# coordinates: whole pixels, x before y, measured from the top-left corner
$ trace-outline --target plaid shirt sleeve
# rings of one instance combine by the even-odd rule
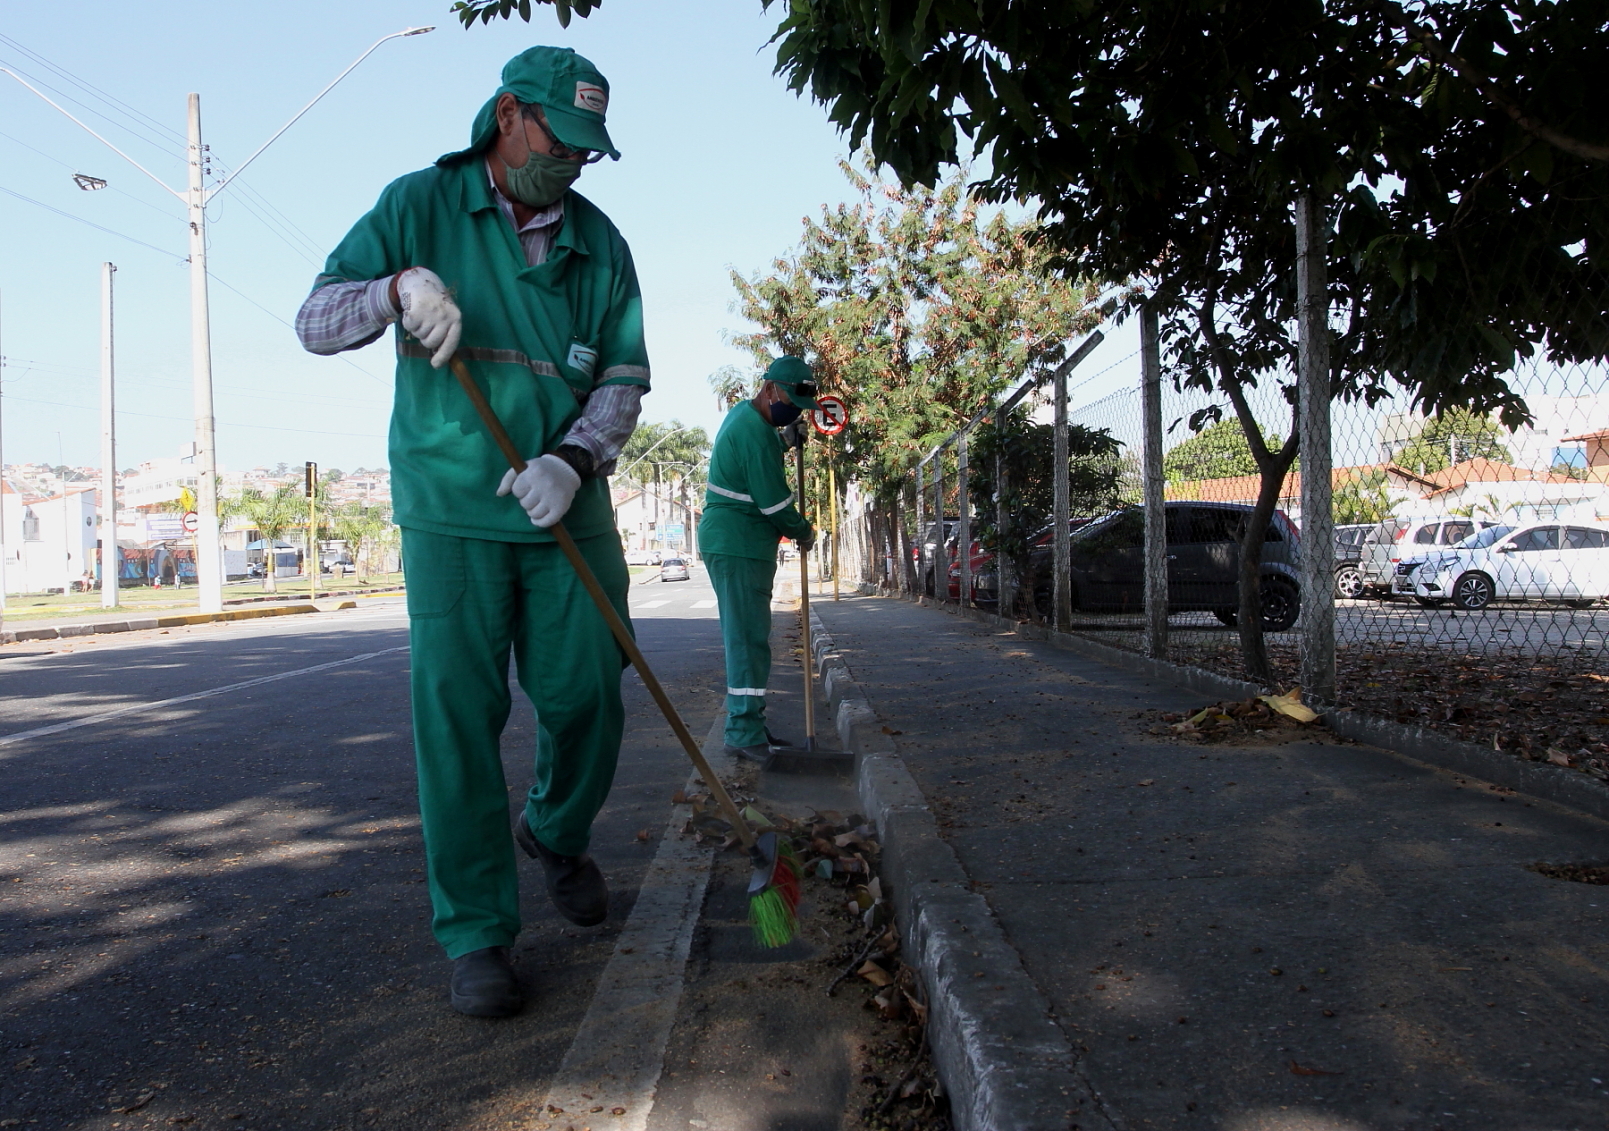
[[[598,476],[607,475],[614,471],[617,459],[625,443],[635,429],[640,411],[640,400],[648,390],[642,385],[606,385],[594,390],[589,397],[581,417],[572,425],[563,442],[582,447],[592,455]]]
[[[329,355],[367,345],[379,338],[401,314],[391,303],[389,295],[391,276],[370,281],[335,281],[319,287],[305,300],[297,315],[296,327],[299,338],[305,349],[315,354]]]

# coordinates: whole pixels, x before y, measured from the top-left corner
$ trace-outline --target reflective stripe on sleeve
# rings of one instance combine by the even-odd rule
[[[599,375],[596,383],[601,384],[606,381],[618,378],[638,378],[646,381],[650,379],[650,370],[647,366],[627,365],[616,365],[605,368]]]
[[[754,501],[750,495],[729,490],[718,486],[712,483],[706,483],[707,489],[719,495],[739,501],[748,502]]]
[[[727,687],[727,694],[737,696],[753,696],[764,697],[766,694],[766,688],[749,688]]]
[[[778,512],[793,504],[794,499],[790,496],[778,503],[770,507],[761,507],[759,512],[763,515],[770,515]]]

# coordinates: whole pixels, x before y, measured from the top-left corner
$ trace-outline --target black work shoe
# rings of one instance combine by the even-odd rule
[[[767,728],[765,733],[768,744],[773,747],[791,747],[795,744],[788,740],[775,735]]]
[[[523,1007],[523,996],[512,966],[509,946],[495,946],[469,952],[454,960],[450,988],[451,1008],[463,1014],[479,1017],[504,1017],[516,1015]]]
[[[608,909],[608,893],[605,878],[590,855],[566,856],[555,853],[537,840],[529,826],[523,811],[516,822],[514,832],[517,844],[530,856],[540,861],[544,870],[547,888],[551,900],[565,918],[579,926],[592,926],[605,921]]]
[[[739,747],[728,744],[724,745],[724,751],[727,755],[760,763],[767,762],[771,754],[771,747],[767,742],[754,745]]]

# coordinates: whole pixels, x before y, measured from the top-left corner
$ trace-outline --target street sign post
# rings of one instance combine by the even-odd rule
[[[810,417],[812,424],[816,430],[824,435],[833,436],[843,432],[848,422],[848,408],[842,399],[828,395],[817,398],[819,409],[811,412]]]

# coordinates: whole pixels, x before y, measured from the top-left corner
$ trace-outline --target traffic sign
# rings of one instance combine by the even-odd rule
[[[194,534],[198,532],[200,523],[198,513],[194,511],[188,511],[183,516],[182,523],[185,533],[190,534]]]
[[[835,396],[828,395],[817,398],[819,409],[810,413],[812,423],[816,430],[825,435],[837,435],[844,431],[848,421],[848,412],[846,404]]]

